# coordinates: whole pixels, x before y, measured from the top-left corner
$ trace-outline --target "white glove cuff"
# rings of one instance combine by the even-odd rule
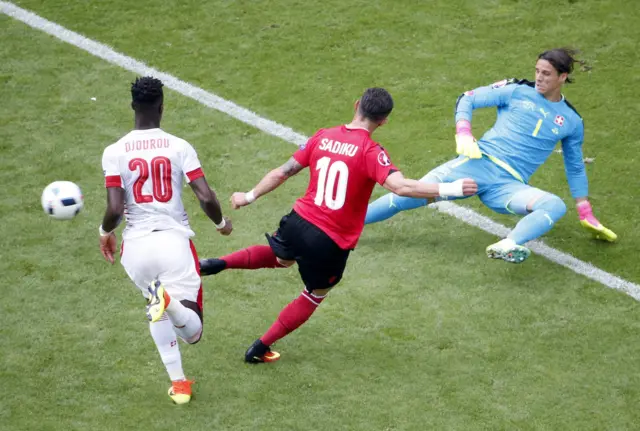
[[[107,236],[111,234],[112,234],[113,231],[108,232],[103,229],[102,225],[100,225],[99,228],[99,233],[101,237]]]
[[[226,220],[223,215],[222,221],[218,224],[214,224],[216,228],[217,229],[219,230],[225,228],[226,224]]]
[[[439,195],[442,197],[460,197],[464,196],[463,191],[463,180],[458,180],[451,183],[439,183]]]

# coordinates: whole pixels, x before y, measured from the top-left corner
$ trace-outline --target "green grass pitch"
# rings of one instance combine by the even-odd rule
[[[431,209],[416,210],[366,228],[342,282],[303,328],[277,344],[284,359],[270,366],[247,366],[241,361],[245,348],[268,327],[282,307],[303,289],[295,270],[227,272],[205,280],[205,329],[201,344],[182,347],[185,372],[196,381],[194,401],[186,407],[173,406],[165,393],[169,382],[148,332],[141,298],[119,265],[109,267],[99,255],[97,232],[106,201],[100,162],[103,149],[130,130],[129,85],[134,75],[0,14],[0,296],[0,430],[488,430],[633,430],[640,422],[639,322],[637,301],[535,255],[521,266],[487,260],[482,251],[496,238]],[[579,47],[592,69],[578,72],[565,94],[585,119],[590,193],[598,217],[621,236],[617,245],[595,243],[582,232],[570,199],[560,155],[554,153],[532,180],[534,185],[560,195],[570,211],[544,240],[550,245],[633,282],[640,282],[636,255],[640,236],[636,215],[640,186],[635,126],[638,107],[640,18],[632,0],[560,0],[556,2],[500,0],[306,2],[297,0],[127,1],[23,0],[18,5],[307,135],[319,128],[350,120],[353,100],[368,86],[388,87],[397,103],[390,122],[376,134],[408,177],[418,177],[453,156],[453,106],[461,91],[509,77],[532,77],[535,56],[544,49],[566,45]],[[295,147],[168,90],[163,128],[191,142],[236,229],[229,239],[218,235],[187,188],[185,199],[200,256],[217,256],[264,240],[306,185],[305,173],[251,207],[232,213],[227,198],[233,191],[249,189],[266,171],[286,161]],[[45,185],[60,178],[78,183],[85,194],[85,211],[71,222],[49,221],[40,208],[40,194]],[[516,219],[494,215],[472,200],[465,204],[511,227]],[[492,111],[473,117],[476,132],[491,125]]]

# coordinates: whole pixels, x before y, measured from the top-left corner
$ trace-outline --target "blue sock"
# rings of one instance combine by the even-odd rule
[[[511,232],[508,237],[520,245],[537,238],[549,231],[553,226],[566,212],[566,206],[560,198],[554,195],[549,195],[542,198],[533,205],[533,211],[520,220],[516,226]]]
[[[403,197],[390,193],[381,197],[375,201],[369,204],[365,220],[365,224],[370,224],[385,220],[402,211],[416,208],[427,205],[427,200],[407,197]]]

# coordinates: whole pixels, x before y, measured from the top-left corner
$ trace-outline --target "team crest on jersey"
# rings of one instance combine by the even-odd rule
[[[554,123],[560,126],[563,126],[565,120],[563,116],[559,115],[558,114],[555,118]]]
[[[520,106],[525,110],[531,111],[535,111],[536,110],[536,106],[534,102],[528,100],[524,100],[524,101],[519,102]]]
[[[389,158],[385,152],[383,151],[381,151],[378,156],[378,160],[379,164],[386,167],[391,165],[391,162]]]

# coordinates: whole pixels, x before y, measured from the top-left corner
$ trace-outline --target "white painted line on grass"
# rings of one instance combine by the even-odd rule
[[[255,113],[216,95],[181,80],[171,75],[152,68],[141,62],[115,51],[106,45],[94,41],[8,2],[0,1],[1,12],[34,28],[79,48],[110,63],[121,67],[139,75],[151,75],[162,80],[165,86],[204,105],[224,113],[242,122],[293,144],[302,145],[308,138],[287,127],[259,116]],[[583,275],[610,288],[622,291],[635,299],[640,301],[640,286],[609,273],[565,253],[550,247],[539,241],[534,241],[529,244],[532,251],[579,274]],[[442,202],[435,205],[439,211],[450,215],[468,224],[479,228],[491,234],[503,237],[509,232],[508,228],[467,208],[448,202]]]
[[[262,131],[297,145],[301,145],[306,142],[307,138],[291,129],[273,121],[264,118],[234,103],[181,80],[171,75],[150,67],[143,63],[125,55],[118,53],[108,46],[87,38],[15,5],[9,2],[0,1],[0,11],[9,16],[83,50],[110,63],[140,75],[151,75],[161,80],[169,88],[204,105],[222,112]]]
[[[578,259],[571,255],[548,246],[541,241],[535,240],[527,243],[527,245],[533,252],[542,256],[577,273],[585,276],[606,286],[623,292],[635,299],[640,301],[640,285],[628,281],[598,268],[591,264]],[[497,236],[504,237],[510,232],[510,229],[468,208],[463,207],[450,202],[440,202],[431,206],[437,206],[439,211],[450,215],[470,225],[477,227],[484,231]]]

